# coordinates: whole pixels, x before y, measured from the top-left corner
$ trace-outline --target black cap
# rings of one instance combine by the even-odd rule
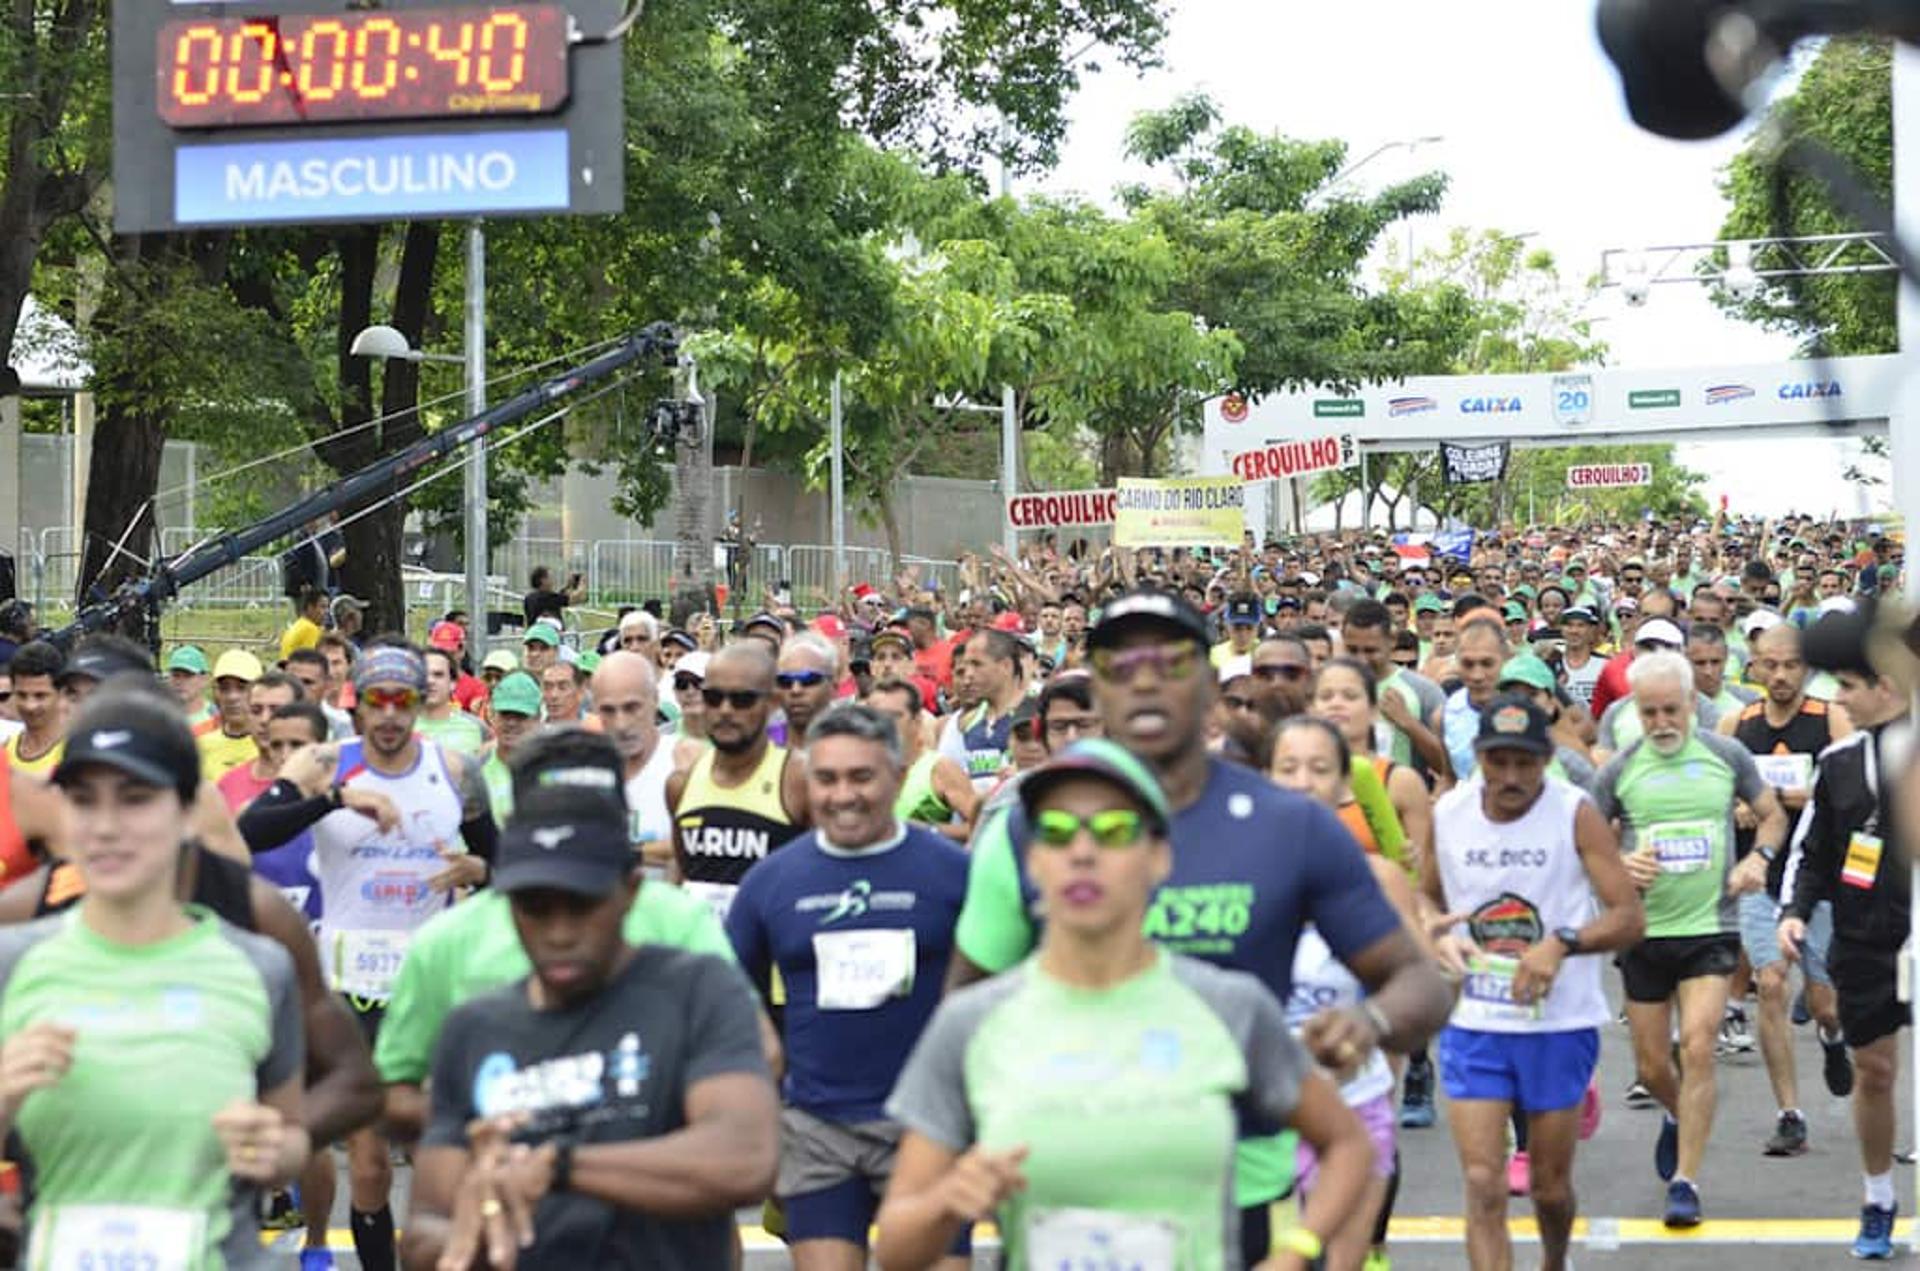
[[[1550,721],[1545,711],[1528,698],[1518,693],[1504,693],[1493,698],[1481,712],[1479,732],[1474,742],[1475,753],[1496,748],[1515,748],[1550,757],[1555,749],[1549,734]]]
[[[1206,620],[1187,602],[1175,593],[1149,589],[1128,592],[1104,607],[1098,622],[1089,633],[1087,643],[1089,649],[1110,647],[1126,632],[1143,626],[1156,626],[1205,647],[1211,644]]]
[[[183,803],[193,803],[200,780],[200,758],[191,733],[177,711],[162,704],[129,694],[110,697],[97,695],[79,715],[64,744],[63,756],[51,775],[54,785],[70,784],[82,769],[94,766],[111,767],[144,784],[176,790]]]
[[[83,645],[66,662],[56,680],[61,686],[76,678],[88,678],[103,682],[115,675],[131,671],[152,674],[154,669],[151,661],[134,653],[107,645]]]
[[[679,647],[688,652],[697,651],[699,646],[696,638],[684,630],[676,629],[667,632],[661,639],[662,645],[673,645]]]
[[[581,802],[564,789],[543,789],[517,806],[501,839],[493,886],[503,893],[537,889],[554,889],[587,896],[604,896],[612,892],[639,863],[628,841],[624,822],[595,800]]]
[[[1806,663],[1817,670],[1835,674],[1846,672],[1872,677],[1876,674],[1869,653],[1869,642],[1877,617],[1877,607],[1870,603],[1858,605],[1853,610],[1834,610],[1819,616],[1806,631],[1803,646]]]
[[[741,627],[743,633],[758,627],[767,627],[778,633],[784,638],[786,631],[786,625],[780,618],[769,612],[761,611],[748,618]]]
[[[1249,593],[1236,593],[1229,598],[1226,604],[1225,620],[1228,626],[1257,626],[1260,621],[1260,603],[1257,597]]]

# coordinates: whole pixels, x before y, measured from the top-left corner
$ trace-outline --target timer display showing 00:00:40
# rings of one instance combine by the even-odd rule
[[[159,31],[156,68],[158,114],[169,126],[190,128],[549,113],[563,106],[568,96],[568,17],[560,5],[536,4],[325,15],[312,14],[180,19],[165,23]]]

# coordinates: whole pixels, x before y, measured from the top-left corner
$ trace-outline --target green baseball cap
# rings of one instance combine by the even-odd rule
[[[587,652],[579,656],[576,664],[581,671],[590,675],[596,671],[602,658],[597,652]]]
[[[169,672],[180,671],[205,676],[210,670],[209,661],[202,650],[192,645],[184,645],[175,649],[168,658],[165,669]]]
[[[503,677],[493,690],[490,699],[494,710],[529,716],[538,716],[541,712],[543,703],[540,687],[531,675],[520,671],[515,671]]]
[[[550,623],[537,622],[527,629],[523,642],[527,644],[538,643],[557,648],[560,642],[559,633]]]
[[[1552,668],[1543,660],[1531,652],[1525,652],[1510,658],[1500,669],[1497,686],[1503,688],[1510,684],[1523,684],[1531,688],[1551,692],[1557,687],[1557,680]]]
[[[1505,620],[1509,622],[1526,621],[1529,616],[1526,607],[1518,603],[1508,603],[1504,609]]]
[[[1415,600],[1412,607],[1414,614],[1427,612],[1440,613],[1445,611],[1445,605],[1437,596],[1428,593],[1418,596]]]
[[[1019,795],[1023,808],[1029,817],[1047,790],[1067,778],[1084,775],[1100,778],[1121,789],[1137,800],[1162,832],[1170,825],[1171,809],[1163,790],[1152,772],[1130,753],[1116,743],[1103,739],[1088,739],[1072,743],[1046,764],[1030,773],[1020,784]]]

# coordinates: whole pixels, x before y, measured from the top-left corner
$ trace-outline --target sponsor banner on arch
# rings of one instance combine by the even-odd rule
[[[1202,477],[1194,478],[1121,478],[1118,484],[1114,521],[1114,543],[1122,547],[1239,546],[1244,532],[1246,487],[1238,477]]]
[[[1099,526],[1113,524],[1117,491],[1112,489],[1085,490],[1019,494],[1008,498],[1005,512],[1011,525],[1017,530]]]
[[[1631,462],[1615,464],[1587,464],[1570,466],[1567,472],[1566,486],[1572,490],[1615,489],[1648,486],[1653,483],[1653,468],[1650,463]]]
[[[1285,479],[1352,467],[1359,463],[1359,448],[1352,432],[1339,432],[1301,438],[1272,440],[1259,447],[1234,454],[1227,461],[1234,476],[1245,481]]]

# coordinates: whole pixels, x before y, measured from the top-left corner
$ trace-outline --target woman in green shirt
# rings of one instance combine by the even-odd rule
[[[290,957],[279,944],[230,926],[205,908],[176,901],[177,875],[200,777],[193,738],[177,711],[140,693],[108,688],[95,695],[72,723],[63,760],[52,775],[68,802],[71,859],[87,885],[77,907],[0,933],[0,1130],[17,1129],[37,1170],[25,1266],[152,1266],[208,1271],[265,1265],[254,1217],[259,1188],[298,1179],[311,1151],[301,1115],[303,1059],[299,998]]]
[[[1001,976],[953,994],[933,1017],[897,1085],[887,1111],[906,1129],[878,1224],[876,1256],[887,1269],[932,1267],[963,1226],[996,1214],[1012,1271],[1086,1262],[1199,1271],[1242,1266],[1231,1168],[1240,1119],[1264,1130],[1290,1124],[1320,1153],[1319,1183],[1305,1222],[1282,1234],[1263,1267],[1292,1271],[1320,1255],[1322,1238],[1360,1199],[1371,1169],[1372,1145],[1336,1090],[1289,1035],[1279,1003],[1256,978],[1162,951],[1142,934],[1149,898],[1172,869],[1168,803],[1150,771],[1112,742],[1084,740],[1025,778],[1019,796],[1034,833],[1026,862],[1047,917],[1035,955]]]

